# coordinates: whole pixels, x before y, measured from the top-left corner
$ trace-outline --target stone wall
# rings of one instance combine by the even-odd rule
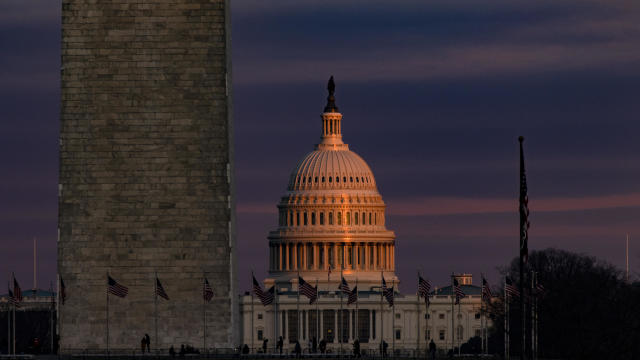
[[[232,176],[233,172],[232,145],[229,10],[228,0],[62,0],[62,41],[58,272],[65,282],[67,301],[59,307],[61,352],[70,352],[80,348],[107,349],[107,273],[130,290],[125,299],[111,296],[109,300],[109,348],[114,349],[138,348],[144,333],[151,335],[151,348],[187,344],[201,349],[204,341],[204,309],[207,317],[206,347],[229,347],[237,344],[237,300],[235,296],[235,245]],[[157,340],[155,334],[154,280],[156,272],[170,298],[157,300]],[[203,310],[202,287],[203,273],[207,275],[215,295]]]

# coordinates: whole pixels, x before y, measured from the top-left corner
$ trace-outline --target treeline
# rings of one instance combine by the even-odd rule
[[[29,310],[19,309],[15,311],[16,328],[15,326],[16,336],[16,354],[27,353],[31,354],[36,353],[51,353],[51,312],[46,310]],[[8,321],[7,316],[12,314],[12,311],[7,312],[4,307],[0,314],[0,353],[7,354],[8,338]],[[55,312],[53,315],[53,328],[55,333],[56,325]],[[36,337],[39,341],[39,345],[34,349],[34,340]],[[56,342],[54,337],[54,343]]]
[[[538,305],[538,346],[540,358],[587,359],[640,359],[640,282],[627,283],[622,272],[611,265],[591,257],[556,249],[548,249],[540,251],[532,251],[529,256],[528,270],[536,272],[539,281],[545,288],[544,293],[537,297]],[[495,354],[504,354],[504,293],[502,284],[494,294],[498,293],[500,297],[492,304],[490,314],[494,327],[490,330],[489,351]],[[520,306],[521,297],[510,301],[510,344],[512,356],[520,354],[522,328]],[[515,285],[519,285],[519,258],[514,258],[510,265],[501,270],[502,274],[511,277]],[[531,315],[529,310],[527,314],[527,336],[530,336]],[[528,304],[532,297],[523,297]],[[525,283],[530,286],[528,278]]]

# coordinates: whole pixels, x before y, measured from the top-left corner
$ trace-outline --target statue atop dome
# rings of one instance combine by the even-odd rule
[[[334,76],[331,76],[328,82],[327,88],[329,93],[328,97],[327,98],[327,104],[324,109],[325,114],[326,113],[333,112],[339,112],[338,108],[335,104],[335,99],[334,95],[335,89],[335,83],[333,77]]]

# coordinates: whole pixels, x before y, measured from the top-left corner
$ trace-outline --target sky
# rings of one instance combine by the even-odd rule
[[[369,163],[387,207],[387,227],[396,232],[396,261],[402,291],[413,292],[417,269],[437,285],[446,285],[451,272],[471,272],[477,285],[482,272],[494,283],[499,281],[498,269],[518,254],[518,135],[524,135],[531,216],[530,250],[556,247],[598,257],[623,269],[625,265],[625,234],[630,233],[630,262],[633,277],[640,273],[640,100],[640,5],[631,1],[555,0],[488,0],[481,3],[457,0],[405,1],[270,0],[232,0],[233,95],[235,138],[239,291],[248,290],[252,268],[259,279],[266,276],[268,250],[267,233],[277,226],[276,204],[285,191],[290,172],[320,139],[320,115],[325,104],[327,79],[332,74],[336,81],[336,101],[343,115],[342,129],[345,142]],[[0,275],[15,271],[24,288],[32,287],[33,238],[38,238],[38,288],[48,288],[56,273],[58,134],[59,128],[60,2],[47,0],[3,0],[0,9]]]

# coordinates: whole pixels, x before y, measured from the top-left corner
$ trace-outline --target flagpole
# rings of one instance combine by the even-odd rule
[[[51,300],[52,300],[51,304],[50,315],[50,327],[51,337],[50,342],[51,354],[53,354],[54,347],[53,344],[54,339],[53,330],[53,312],[55,304],[55,300],[53,290],[53,285],[51,280],[50,284]]]
[[[383,304],[383,296],[384,298],[383,289],[383,282],[382,284],[383,278],[383,271],[381,271],[381,282],[380,291],[381,295],[380,300],[380,313],[381,325],[381,329],[380,334],[381,332],[380,341],[380,349],[381,353],[383,351],[384,337],[384,320],[383,311],[384,313]]]
[[[343,318],[344,314],[343,313],[343,292],[344,291],[340,290],[340,315],[339,319],[340,323],[339,328],[339,335],[340,351],[341,356],[343,352],[343,343],[344,333]],[[342,286],[343,272],[343,266],[341,266],[341,284]]]
[[[250,291],[251,297],[251,345],[250,350],[252,350],[255,345],[254,342],[254,331],[255,333],[254,326],[254,300],[253,295],[254,291]],[[254,274],[253,269],[252,271],[252,280],[253,282]]]
[[[535,352],[535,331],[534,326],[535,311],[534,307],[537,302],[537,293],[534,299],[534,292],[535,272],[531,271],[531,286],[530,288],[531,302],[531,356],[532,360],[535,360],[536,355]]]
[[[106,294],[107,305],[106,308],[106,319],[107,317],[106,325],[107,334],[106,332],[107,353],[107,356],[109,356],[109,307],[109,287],[108,289],[109,283],[109,272],[107,272],[107,285],[108,283]]]
[[[505,276],[504,287],[504,307],[505,311],[504,320],[504,328],[505,334],[504,332],[505,339],[504,344],[505,342],[505,359],[508,360],[510,359],[509,352],[509,320],[508,297],[506,289],[506,278]]]
[[[319,329],[319,291],[318,291],[316,303],[316,343],[318,342],[320,338]],[[316,277],[316,288],[318,288],[318,280]]]
[[[207,353],[206,342],[206,301],[204,293],[204,289],[206,281],[206,273],[203,272],[202,286],[203,286],[203,337],[203,350],[206,354]]]
[[[7,342],[7,355],[11,354],[11,311],[10,302],[8,302],[7,305]],[[10,279],[8,282],[8,290],[10,290]]]
[[[428,321],[430,316],[429,313],[429,296],[428,291],[425,298],[425,308],[426,312],[425,321],[425,328],[426,326],[425,333],[425,358],[428,350],[428,346],[427,343],[429,339],[427,338],[431,338],[431,336],[427,337],[426,335],[430,334],[429,333],[429,321]]]
[[[392,282],[392,289],[391,287],[393,303],[392,304],[392,348],[394,358],[395,356],[395,301],[395,279],[393,279]]]
[[[419,291],[420,283],[420,273],[421,272],[417,271],[418,281],[417,302],[417,325],[416,346],[416,358],[419,356],[420,346],[419,347],[420,337],[420,289]]]
[[[485,297],[485,280],[484,275],[485,274],[481,273],[482,284],[481,285],[481,330],[482,334],[481,341],[481,353],[484,354],[486,349],[485,346],[485,303],[484,305]]]
[[[527,241],[528,233],[528,215],[525,211],[526,201],[526,183],[523,145],[524,137],[520,136],[518,139],[520,144],[520,196],[519,200],[520,226],[520,267],[519,271],[520,279],[519,287],[521,300],[520,304],[522,336],[521,337],[521,352],[520,356],[521,360],[526,360],[526,303],[525,288],[524,284],[525,280],[525,269],[528,253]]]
[[[297,301],[297,305],[296,309],[297,313],[296,318],[296,341],[300,342],[301,340],[301,332],[300,325],[301,323],[299,306],[300,304],[300,276],[299,267],[298,270],[298,284]],[[296,265],[297,267],[297,262]]]
[[[354,341],[359,338],[359,310],[358,301],[359,296],[357,287],[358,281],[356,276],[355,288],[356,294],[356,310],[355,323],[356,321],[354,328],[355,328],[355,332]]]
[[[274,307],[273,312],[274,310],[274,335],[273,337],[274,349],[276,349],[277,345],[278,337],[277,325],[278,311],[277,307],[278,301],[278,296],[277,285],[274,280],[274,297],[275,295]],[[275,354],[275,350],[274,351]]]
[[[455,340],[454,331],[454,326],[455,328],[454,321],[454,317],[455,319],[454,312],[454,281],[453,283],[454,278],[454,274],[452,272],[451,277],[451,317],[452,329],[451,334],[452,332],[451,345],[451,353],[453,358],[454,350],[454,338]]]

